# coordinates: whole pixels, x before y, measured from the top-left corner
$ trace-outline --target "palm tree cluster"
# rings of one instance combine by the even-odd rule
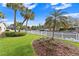
[[[5,5],[9,8],[12,8],[14,12],[14,29],[16,33],[16,21],[17,23],[16,18],[16,13],[18,9],[21,13],[21,15],[24,19],[22,23],[20,24],[24,24],[25,20],[26,22],[26,28],[27,26],[28,20],[35,18],[34,17],[34,13],[32,12],[33,11],[25,7],[24,6],[22,3],[8,3]],[[20,26],[20,28],[21,28],[21,27]]]
[[[6,5],[8,8],[12,8],[14,12],[14,29],[16,33],[16,14],[17,10],[20,10],[22,5],[21,3],[16,4],[18,3],[8,3]]]

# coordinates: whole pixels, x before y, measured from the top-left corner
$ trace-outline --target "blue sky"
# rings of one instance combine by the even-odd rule
[[[56,10],[61,9],[64,11],[68,13],[69,14],[65,14],[67,15],[79,18],[79,3],[36,3],[38,4],[31,3],[33,4],[29,3],[29,4],[24,3],[24,6],[30,8],[28,9],[32,9],[32,10],[35,14],[35,19],[33,21],[29,21],[28,24],[28,25],[32,26],[33,25],[44,24],[46,17],[50,15],[50,13],[54,12],[53,11],[53,9],[58,9]],[[9,24],[13,23],[13,10],[9,8],[6,7],[6,4],[4,4],[0,3],[0,11],[4,13],[6,17],[6,18],[2,20],[5,20],[6,23]],[[22,18],[19,11],[17,11],[17,21],[23,22],[22,21],[24,20],[23,17]]]

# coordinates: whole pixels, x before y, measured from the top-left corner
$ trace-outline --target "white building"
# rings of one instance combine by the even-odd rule
[[[6,27],[5,23],[0,23],[0,34],[6,31]]]

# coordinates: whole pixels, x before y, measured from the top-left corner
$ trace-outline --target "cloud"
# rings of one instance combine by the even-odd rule
[[[7,21],[6,24],[8,25],[13,24],[13,22]]]
[[[6,18],[6,19],[0,19],[0,22],[3,22],[6,23],[7,25],[13,24],[14,22],[13,22],[13,18],[12,21],[9,21],[9,19]],[[11,20],[11,19],[10,20]]]
[[[66,3],[64,4],[61,5],[61,6],[54,8],[58,10],[61,9],[65,9],[71,7],[72,5],[68,3],[69,4]]]
[[[6,7],[6,3],[2,3],[2,6],[5,7]]]
[[[37,4],[30,5],[33,3],[24,3],[23,5],[29,9],[31,9],[35,8]],[[2,6],[5,7],[6,7],[6,3],[2,3]]]
[[[35,4],[31,6],[28,8],[31,9],[35,8],[37,4]]]
[[[0,19],[0,22],[6,22],[8,20],[6,19]]]
[[[50,5],[49,4],[45,4],[45,8],[43,9],[46,9],[50,7]],[[59,4],[57,3],[50,3],[52,6]]]
[[[51,3],[51,5],[57,5],[59,3]]]
[[[65,14],[65,16],[71,16],[77,18],[79,18],[79,13],[68,13],[70,14]]]
[[[57,4],[58,3],[54,4],[51,4],[53,8],[57,9],[56,10],[69,8],[70,7],[73,5],[69,3],[61,3],[61,5],[60,6],[56,6]]]
[[[38,5],[36,4],[29,3],[29,4],[24,3],[24,6],[28,8],[28,9],[32,9],[36,7]],[[32,4],[32,5],[31,6],[31,4]]]

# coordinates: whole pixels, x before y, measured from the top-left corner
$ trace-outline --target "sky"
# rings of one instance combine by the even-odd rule
[[[34,25],[32,26],[37,25],[41,24],[41,25],[45,23],[45,21],[46,17],[50,16],[50,15],[53,11],[54,9],[58,10],[61,9],[66,12],[68,13],[65,15],[73,16],[71,17],[79,18],[79,3],[27,3],[29,4],[26,3],[22,4],[26,7],[30,8],[28,9],[33,9],[31,10],[35,13],[35,17],[34,20],[32,20],[28,22],[28,26],[30,26]],[[13,18],[13,10],[11,8],[7,8],[6,5],[7,4],[1,3],[0,4],[0,11],[3,12],[4,16],[5,14],[5,19],[2,19],[5,23],[9,25],[10,24],[12,24],[14,19]],[[19,10],[18,12],[17,10],[17,16],[16,14],[17,20],[17,21],[22,22],[24,19],[20,14]]]

